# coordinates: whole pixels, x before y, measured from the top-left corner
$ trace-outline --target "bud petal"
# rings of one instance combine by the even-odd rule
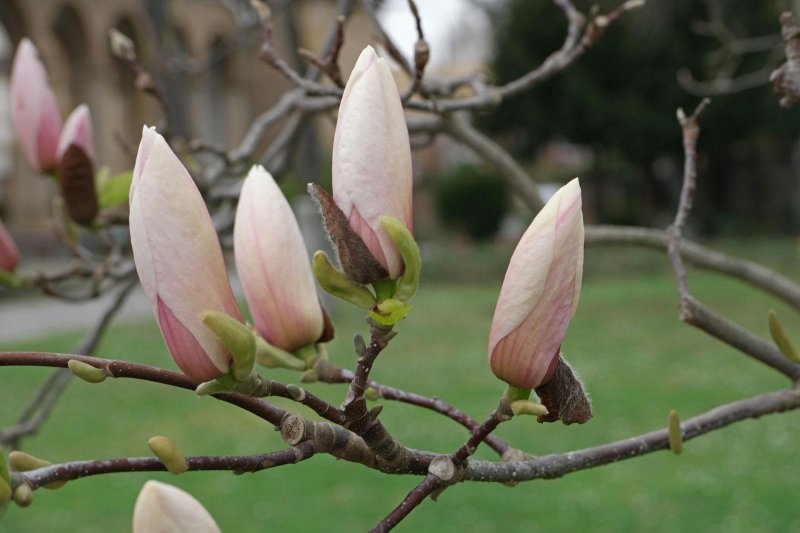
[[[555,370],[559,354],[559,348],[578,303],[582,275],[584,234],[579,182],[575,179],[560,189],[539,213],[521,239],[511,258],[495,311],[489,339],[489,359],[492,370],[497,377],[516,387],[535,388],[546,382]]]
[[[15,269],[19,261],[19,251],[13,239],[3,223],[0,220],[0,270],[7,272],[13,272]]]
[[[318,340],[323,332],[323,316],[302,234],[289,204],[270,174],[262,166],[253,166],[243,185],[234,228],[234,250],[236,266],[256,329],[273,346],[289,351],[308,345]]]
[[[231,356],[214,333],[202,323],[202,314],[206,311],[218,311],[243,321],[230,286],[218,238],[202,197],[189,174],[163,138],[152,128],[145,128],[138,152],[130,194],[130,224],[131,240],[137,271],[146,294],[150,300],[167,346],[174,360],[185,374],[198,381],[206,381],[228,372]]]
[[[219,533],[220,529],[210,514],[196,499],[186,492],[174,486],[151,480],[146,482],[139,494],[134,508],[133,523],[133,533]]]
[[[32,168],[37,171],[49,171],[55,168],[58,160],[56,154],[62,123],[53,91],[49,84],[47,74],[34,45],[29,39],[25,38],[19,44],[11,71],[10,86],[11,107],[12,119],[21,150]]]
[[[86,104],[81,104],[70,114],[65,123],[59,139],[56,156],[60,161],[69,146],[75,144],[81,148],[93,162],[95,159],[95,155],[92,124],[90,110]]]
[[[388,272],[391,279],[399,277],[403,271],[403,261],[380,221],[380,216],[387,215],[399,220],[412,232],[412,175],[409,137],[399,93],[387,63],[376,55],[373,47],[366,47],[360,56],[346,85],[339,110],[333,148],[333,197],[354,231],[359,235],[375,258]]]

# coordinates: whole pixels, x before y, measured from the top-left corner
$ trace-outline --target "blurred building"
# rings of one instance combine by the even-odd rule
[[[114,172],[132,168],[143,124],[157,124],[162,112],[156,101],[134,89],[134,76],[127,64],[111,56],[108,45],[108,30],[115,27],[134,40],[143,63],[168,90],[175,115],[172,128],[187,139],[198,138],[229,149],[241,140],[253,118],[270,107],[289,86],[287,81],[259,60],[260,32],[249,9],[249,3],[238,0],[213,1],[191,0],[1,0],[0,5],[0,215],[14,233],[22,239],[48,234],[50,205],[53,189],[51,181],[33,174],[16,148],[9,114],[8,77],[16,44],[26,35],[35,43],[46,65],[63,118],[82,101],[89,104],[93,116],[98,165],[107,165]],[[331,24],[336,3],[332,0],[297,0],[291,13],[275,11],[274,45],[289,62],[299,61],[296,46],[319,51]],[[347,39],[340,59],[346,73],[371,35],[366,19],[357,13],[348,20]]]

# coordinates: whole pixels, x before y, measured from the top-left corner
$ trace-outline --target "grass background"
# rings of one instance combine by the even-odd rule
[[[527,482],[514,488],[474,483],[452,487],[435,503],[427,501],[399,527],[398,531],[529,531],[533,530],[652,531],[783,531],[800,529],[800,463],[797,458],[800,435],[800,412],[742,422],[688,443],[680,457],[665,452],[573,474],[559,480]],[[725,402],[786,386],[785,378],[678,321],[674,283],[659,253],[589,249],[581,304],[562,349],[584,378],[594,401],[595,419],[583,426],[539,425],[525,416],[503,425],[498,433],[514,445],[534,454],[561,452],[594,445],[663,427],[671,407],[687,418]],[[74,531],[89,532],[129,531],[132,506],[142,484],[153,477],[189,490],[211,511],[224,531],[364,531],[387,512],[419,481],[405,476],[390,477],[323,455],[301,464],[242,476],[223,473],[160,474],[118,474],[78,480],[57,491],[36,491],[32,508],[6,507],[0,511],[0,532]],[[503,387],[488,370],[485,350],[489,327],[509,248],[494,247],[426,252],[426,275],[413,310],[372,372],[376,380],[448,400],[475,418],[483,418],[494,406]],[[255,417],[209,398],[197,398],[185,391],[126,380],[110,380],[98,385],[73,382],[40,434],[24,443],[25,450],[55,462],[103,457],[148,455],[147,439],[154,434],[167,434],[188,454],[249,454],[282,448],[279,435]],[[775,308],[790,331],[797,331],[800,323],[788,307],[734,280],[692,270],[689,281],[698,298],[765,337],[767,309]],[[467,433],[458,425],[434,414],[387,401],[381,419],[405,445],[448,453],[463,442]],[[174,368],[152,318],[114,324],[97,355]],[[0,424],[9,425],[48,371],[35,368],[1,368]],[[724,242],[721,248],[761,259],[784,272],[796,272],[799,264],[791,241],[775,243]],[[337,337],[330,349],[334,363],[352,367],[354,360],[349,340],[354,331],[367,332],[360,312],[341,307],[336,311]],[[69,351],[80,336],[80,331],[0,348],[4,350]],[[310,390],[338,404],[344,393],[344,387],[316,384]],[[297,381],[294,373],[272,372],[276,380]],[[491,452],[481,448],[478,458],[493,459]],[[447,266],[460,265],[457,274]]]

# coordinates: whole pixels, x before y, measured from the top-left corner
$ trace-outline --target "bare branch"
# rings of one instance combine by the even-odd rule
[[[76,480],[81,478],[103,474],[135,472],[166,471],[166,468],[157,457],[135,457],[131,458],[122,458],[79,461],[58,464],[17,474],[34,489],[41,487],[50,483]],[[311,458],[315,453],[313,443],[306,442],[280,451],[262,454],[243,456],[186,456],[190,471],[232,471],[236,473],[251,473],[289,464],[293,464]]]

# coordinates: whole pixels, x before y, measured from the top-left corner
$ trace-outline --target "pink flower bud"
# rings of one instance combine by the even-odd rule
[[[0,270],[13,273],[19,261],[19,251],[13,239],[3,223],[0,220]]]
[[[31,167],[36,171],[43,172],[54,170],[58,161],[56,154],[62,123],[53,92],[49,84],[47,74],[34,45],[29,39],[24,38],[20,43],[15,56],[12,68],[10,82],[11,111],[13,122],[21,149]]]
[[[130,194],[130,231],[135,263],[143,287],[152,304],[166,344],[174,360],[185,374],[198,381],[207,381],[229,371],[231,357],[214,333],[201,322],[204,311],[221,311],[241,321],[242,317],[230,286],[220,245],[212,222],[202,197],[188,172],[163,138],[154,129],[145,127],[136,160]]]
[[[220,529],[208,511],[190,494],[174,486],[161,482],[150,480],[145,483],[138,496],[135,504],[133,516],[133,533],[219,533]]]
[[[574,179],[555,193],[535,218],[519,242],[511,258],[497,304],[489,338],[489,360],[492,370],[497,377],[515,387],[533,389],[547,382],[555,370],[559,357],[560,346],[578,303],[582,277],[584,233],[581,205],[581,193],[578,179]]]
[[[289,352],[319,340],[323,330],[323,316],[302,234],[289,204],[271,175],[262,166],[253,166],[243,184],[234,227],[234,249],[236,266],[255,325],[260,334],[271,344]]]
[[[57,151],[57,159],[60,161],[68,147],[74,144],[81,148],[88,156],[91,160],[95,159],[92,124],[90,110],[86,104],[81,104],[70,114],[65,123],[59,139]]]
[[[391,240],[379,220],[383,214],[401,220],[413,233],[412,208],[412,173],[409,137],[399,93],[388,65],[384,59],[378,57],[373,48],[368,46],[361,54],[346,85],[339,110],[333,146],[332,178],[334,200],[349,222],[350,227],[360,236],[375,259],[386,269],[391,279],[399,277],[403,271],[403,263]]]

